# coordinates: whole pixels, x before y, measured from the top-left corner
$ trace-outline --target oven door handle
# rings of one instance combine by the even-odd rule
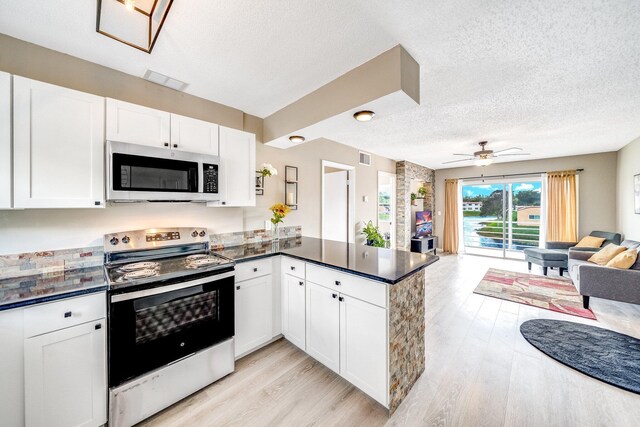
[[[213,282],[235,276],[235,271],[230,271],[228,272],[186,282],[154,288],[138,291],[113,295],[111,297],[111,302],[113,303],[165,293]]]

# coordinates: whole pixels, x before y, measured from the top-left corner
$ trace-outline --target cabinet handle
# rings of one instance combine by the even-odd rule
[[[290,268],[291,270],[295,270],[295,266],[291,266]]]
[[[167,147],[169,147],[169,143],[168,142],[164,142],[164,146]]]
[[[239,285],[235,288],[238,290],[242,289],[241,288],[241,286]]]
[[[221,202],[222,205],[226,205],[226,202],[224,201]]]
[[[302,282],[301,280],[299,283],[300,286],[303,286],[304,284],[303,280]]]
[[[173,144],[173,148],[177,148],[179,146],[177,144]]]
[[[72,312],[70,311],[64,313],[64,318],[68,318],[72,316]]]
[[[254,272],[257,272],[258,270],[257,266],[256,268],[255,266],[253,269]]]
[[[99,323],[94,326],[95,330],[100,330],[102,327],[103,326]]]
[[[342,302],[344,301],[344,299],[341,295],[341,297],[339,297],[339,301]]]
[[[341,284],[341,282],[339,281],[335,281],[335,285],[338,286],[342,285]]]
[[[337,298],[337,294],[333,293],[335,294],[332,294],[332,298],[335,298],[333,299]]]

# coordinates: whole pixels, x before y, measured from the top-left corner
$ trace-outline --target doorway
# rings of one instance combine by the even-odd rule
[[[396,194],[396,175],[388,172],[378,171],[377,217],[377,225],[386,242],[387,247],[395,249],[395,231],[396,225],[395,216],[396,208],[395,204]]]
[[[328,240],[340,241],[350,243],[355,243],[355,167],[330,161],[322,160],[322,238]]]
[[[488,183],[481,181],[464,181],[461,188],[462,198],[463,241],[466,253],[493,256],[504,258],[524,259],[523,250],[528,247],[538,247],[540,243],[540,230],[544,220],[542,213],[542,188],[541,177],[525,179],[521,178]]]

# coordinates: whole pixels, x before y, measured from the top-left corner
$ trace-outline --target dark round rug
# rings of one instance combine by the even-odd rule
[[[627,335],[592,326],[565,321],[545,319],[535,319],[524,322],[520,327],[521,333],[528,342],[541,351],[556,360],[568,366],[594,378],[623,389],[640,394],[640,340]]]

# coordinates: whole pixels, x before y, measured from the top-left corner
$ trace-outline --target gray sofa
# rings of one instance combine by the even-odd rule
[[[593,251],[583,251],[578,248],[569,249],[568,268],[570,276],[579,293],[583,296],[583,302],[584,308],[589,308],[589,300],[591,296],[601,298],[631,303],[640,304],[640,257],[631,268],[627,270],[602,266],[586,261],[593,255]],[[624,240],[621,245],[630,248],[638,248],[640,242],[629,240]]]

